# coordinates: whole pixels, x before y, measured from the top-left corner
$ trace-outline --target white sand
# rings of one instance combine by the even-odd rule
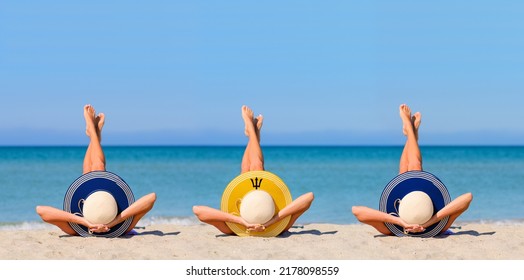
[[[19,230],[0,230],[0,259],[5,260],[524,260],[524,225],[472,224],[465,224],[453,229],[453,235],[425,239],[421,238],[383,236],[367,225],[351,225],[311,224],[292,228],[289,232],[279,237],[267,238],[227,236],[222,234],[212,226],[204,225],[183,226],[163,224],[148,226],[142,229],[137,229],[138,235],[112,239],[91,237],[87,238],[67,236],[57,229]]]

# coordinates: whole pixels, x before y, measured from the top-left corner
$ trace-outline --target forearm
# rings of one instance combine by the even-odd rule
[[[38,212],[44,221],[53,223],[56,222],[67,222],[74,223],[86,226],[89,226],[88,222],[82,217],[62,210],[48,206],[39,206]]]
[[[402,221],[399,217],[374,209],[363,206],[355,206],[352,211],[359,221],[366,223],[372,223],[376,222],[385,223],[389,223],[398,225],[402,226]]]
[[[452,216],[456,217],[462,213],[468,208],[471,201],[472,197],[471,193],[467,193],[458,197],[440,210],[427,222],[422,226],[428,227],[438,222],[448,216]]]

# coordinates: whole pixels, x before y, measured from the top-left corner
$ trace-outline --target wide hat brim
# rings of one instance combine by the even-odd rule
[[[445,185],[435,176],[429,172],[421,171],[408,171],[397,176],[389,182],[382,193],[379,205],[379,210],[386,213],[398,216],[398,204],[404,196],[413,191],[421,191],[426,193],[432,200],[434,210],[433,215],[435,214],[445,206],[451,202],[449,193]],[[432,237],[440,233],[448,222],[449,216],[445,218],[427,228],[424,232],[414,233],[406,233],[402,227],[391,223],[385,223],[386,227],[397,236]]]
[[[65,195],[63,209],[68,212],[72,213],[79,216],[83,216],[82,211],[83,203],[89,195],[97,191],[105,191],[110,193],[114,198],[117,204],[119,214],[135,201],[134,196],[130,188],[124,180],[117,175],[113,173],[105,171],[94,171],[82,175],[73,182],[68,189]],[[133,217],[130,217],[118,225],[112,227],[109,232],[99,233],[91,233],[87,227],[74,223],[69,223],[72,228],[81,236],[87,237],[90,236],[96,236],[112,238],[123,235],[132,223]]]
[[[292,202],[292,197],[287,186],[279,177],[272,173],[265,171],[250,171],[242,174],[233,179],[224,190],[221,201],[221,210],[234,215],[240,216],[239,206],[243,197],[249,192],[256,189],[265,191],[271,195],[275,204],[275,214]],[[291,218],[292,217],[288,216],[278,222],[268,227],[262,232],[247,231],[244,226],[234,223],[227,222],[228,227],[239,236],[248,236],[273,237],[282,233],[288,225]]]

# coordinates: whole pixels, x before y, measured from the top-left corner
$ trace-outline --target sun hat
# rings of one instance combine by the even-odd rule
[[[249,171],[238,176],[231,181],[224,190],[221,201],[221,210],[228,213],[239,216],[249,222],[247,219],[254,219],[252,224],[262,224],[268,221],[277,213],[286,206],[292,202],[292,198],[288,188],[283,181],[279,177],[272,173],[267,171]],[[244,226],[235,223],[225,222],[233,232],[239,236],[249,236],[272,237],[279,235],[288,225],[291,218],[292,217],[288,216],[283,219],[268,227],[263,232],[247,231]]]
[[[263,224],[267,222],[274,216],[275,212],[275,207],[274,202],[270,194],[265,191],[261,190],[252,190],[245,195],[242,200],[239,208],[240,212],[240,216],[247,222],[251,224]]]
[[[434,210],[431,198],[425,192],[419,191],[412,191],[404,196],[400,202],[399,200],[398,213],[399,217],[407,223],[410,224],[417,224],[421,225],[427,222],[433,215]]]
[[[130,188],[124,180],[116,174],[106,171],[94,171],[82,175],[73,182],[65,193],[63,210],[85,218],[92,223],[97,224],[103,224],[111,222],[115,217],[135,201],[134,196]],[[133,216],[110,229],[110,231],[102,233],[91,233],[87,227],[74,223],[69,223],[72,228],[81,236],[87,237],[91,236],[110,237],[108,238],[122,236],[132,223]]]
[[[116,201],[112,195],[106,191],[96,191],[91,194],[84,200],[83,209],[84,218],[85,218],[90,222],[94,224],[107,224],[111,222],[117,216],[118,212],[118,207]]]
[[[420,224],[425,222],[446,205],[451,202],[449,193],[445,185],[434,175],[425,171],[409,171],[398,175],[387,184],[382,193],[379,204],[379,210],[399,217],[408,223]],[[405,232],[401,226],[389,223],[385,223],[386,227],[397,236],[432,237],[440,233],[448,222],[449,216],[445,218],[430,226],[423,232],[415,233]]]

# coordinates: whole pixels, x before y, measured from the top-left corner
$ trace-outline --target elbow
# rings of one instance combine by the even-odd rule
[[[352,206],[352,212],[354,216],[358,216],[358,215],[360,212],[360,206]]]
[[[45,206],[36,206],[35,210],[36,212],[40,217],[43,221],[47,221],[47,215],[48,211],[46,211],[47,207]]]
[[[361,223],[363,220],[363,213],[364,207],[362,206],[352,206],[352,213]]]

